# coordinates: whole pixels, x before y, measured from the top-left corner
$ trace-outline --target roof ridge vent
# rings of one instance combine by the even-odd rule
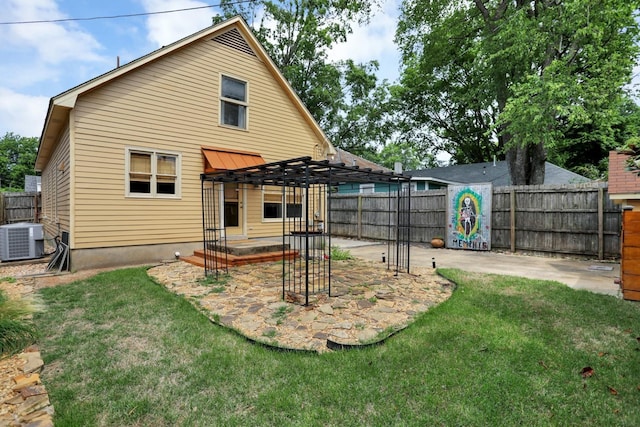
[[[253,56],[257,56],[246,41],[237,28],[233,28],[213,38],[212,40],[219,43],[242,52]]]

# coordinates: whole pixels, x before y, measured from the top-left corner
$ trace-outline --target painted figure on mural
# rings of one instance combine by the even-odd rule
[[[448,224],[447,247],[459,249],[474,250],[490,250],[491,244],[491,222],[492,188],[491,184],[471,186],[449,186],[447,192],[449,203],[447,208]]]
[[[463,204],[460,210],[460,225],[464,231],[464,235],[467,240],[470,237],[471,233],[474,228],[476,221],[477,212],[476,207],[470,197],[464,197]]]

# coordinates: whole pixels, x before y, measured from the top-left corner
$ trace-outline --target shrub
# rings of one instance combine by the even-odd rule
[[[38,307],[30,300],[22,298],[16,299],[10,299],[5,292],[0,290],[0,352],[3,356],[16,353],[35,342],[37,338],[37,331],[31,321],[30,317],[34,312],[38,311]]]
[[[332,260],[348,260],[353,259],[353,257],[349,251],[345,249],[342,249],[336,246],[332,246],[330,255]]]

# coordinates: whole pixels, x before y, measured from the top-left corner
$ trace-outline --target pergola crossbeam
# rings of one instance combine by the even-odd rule
[[[282,187],[283,211],[282,215],[283,249],[283,300],[290,294],[304,296],[304,303],[309,304],[309,294],[327,291],[331,297],[331,200],[334,187],[343,183],[379,183],[388,185],[388,248],[387,267],[395,269],[396,273],[409,270],[410,194],[410,177],[395,173],[332,163],[326,160],[319,161],[307,156],[232,170],[222,170],[201,175],[203,198],[203,233],[205,241],[205,274],[209,274],[206,266],[207,248],[212,247],[216,250],[227,250],[215,242],[226,242],[226,235],[223,229],[224,218],[216,192],[216,183],[220,189],[225,183],[248,184],[255,187],[270,186]],[[286,248],[291,247],[299,254],[295,257],[285,256]],[[205,182],[212,183],[207,186],[211,194],[205,198]],[[220,230],[219,235],[225,238],[220,240],[215,230]]]

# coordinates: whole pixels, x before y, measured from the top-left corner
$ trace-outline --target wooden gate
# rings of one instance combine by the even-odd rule
[[[31,192],[25,193],[6,193],[0,194],[0,224],[11,224],[21,222],[25,222],[38,223],[40,218],[41,204],[41,198],[40,193]]]
[[[636,211],[623,211],[622,239],[621,276],[621,284],[624,299],[631,300],[640,301],[640,212]]]

